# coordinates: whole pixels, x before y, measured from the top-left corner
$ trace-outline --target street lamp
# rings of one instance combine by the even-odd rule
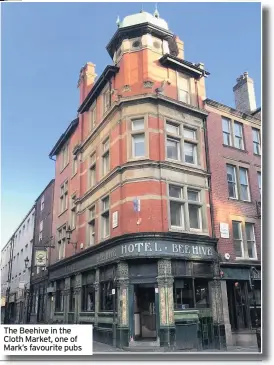
[[[259,274],[255,267],[251,267],[250,270],[249,277],[250,287],[252,291],[253,304],[254,308],[255,318],[255,327],[257,342],[258,348],[260,352],[261,350],[261,331],[258,325],[258,320],[256,304],[256,300],[254,284],[254,272],[256,275],[260,275]]]
[[[66,236],[67,244],[71,244],[70,243],[74,246],[75,250],[75,254],[76,252],[77,246],[77,242],[72,242],[71,239],[71,235],[73,230],[72,230],[69,225],[68,228],[66,231]]]
[[[27,270],[28,266],[29,260],[28,256],[27,256],[24,261],[25,263],[25,267]]]
[[[113,280],[114,288],[112,288],[113,302],[113,345],[116,349],[117,342],[115,341],[117,341],[116,337],[117,335],[116,330],[117,332],[117,326],[116,319],[117,321],[116,310],[117,312],[118,308],[116,308],[116,288],[116,275]]]

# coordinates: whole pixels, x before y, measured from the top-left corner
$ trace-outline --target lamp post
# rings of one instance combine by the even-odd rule
[[[112,289],[113,301],[113,347],[117,348],[116,347],[116,276],[115,276],[113,281],[114,283],[114,288]]]
[[[72,230],[69,225],[68,228],[66,231],[66,236],[67,244],[72,244],[74,246],[75,252],[76,253],[77,246],[77,242],[72,242],[71,239],[71,235],[73,230]]]
[[[28,256],[27,256],[24,261],[25,263],[25,269],[29,268],[28,267],[29,260]]]
[[[250,277],[250,286],[252,293],[252,297],[254,310],[255,316],[255,328],[258,350],[261,351],[261,330],[259,326],[258,325],[258,318],[257,313],[256,300],[254,284],[254,272],[257,276],[258,274],[258,272],[255,267],[251,267],[250,270],[249,279]]]

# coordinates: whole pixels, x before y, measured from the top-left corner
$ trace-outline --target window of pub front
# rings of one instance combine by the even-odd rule
[[[55,309],[56,312],[63,312],[64,310],[64,296],[63,292],[64,288],[64,280],[61,280],[57,282],[56,289]]]
[[[209,294],[208,283],[209,285],[210,276],[212,276],[212,268],[211,264],[203,263],[193,263],[193,277],[186,277],[186,262],[179,261],[175,261],[172,265],[174,278],[174,310],[182,310],[192,308],[210,308]],[[208,276],[208,278],[204,278],[203,276]]]
[[[114,296],[112,293],[112,289],[114,289],[115,266],[107,266],[100,269],[100,310],[103,311],[109,311],[113,310],[114,301]]]
[[[75,310],[75,276],[74,276],[72,277],[71,278],[70,285],[70,289],[69,306],[69,310],[70,312],[74,312]]]
[[[81,309],[83,312],[87,312],[94,311],[95,309],[95,290],[94,285],[95,277],[95,273],[93,270],[92,272],[88,272],[83,274],[82,277],[82,294]]]

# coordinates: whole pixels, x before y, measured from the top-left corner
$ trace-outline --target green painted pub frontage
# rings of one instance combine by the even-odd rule
[[[205,348],[220,349],[226,348],[225,332],[221,299],[220,269],[216,247],[217,241],[206,236],[166,233],[150,233],[124,235],[90,248],[83,252],[56,263],[49,267],[49,277],[47,314],[49,323],[61,323],[94,324],[94,340],[110,344],[116,347],[125,348],[137,346],[145,340],[151,346],[175,349],[201,349]]]

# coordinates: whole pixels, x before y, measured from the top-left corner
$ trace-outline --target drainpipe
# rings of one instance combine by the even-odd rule
[[[34,224],[33,233],[32,248],[31,259],[30,278],[30,285],[28,298],[27,309],[27,321],[25,322],[29,323],[30,321],[31,309],[33,305],[33,285],[31,284],[32,278],[32,271],[34,267],[34,262],[35,254],[34,256],[35,240],[35,232],[37,217],[37,200],[34,206],[33,205],[34,211]]]
[[[207,173],[209,173],[210,175],[208,179],[209,187],[209,193],[210,213],[211,219],[212,233],[212,237],[215,238],[216,238],[215,230],[214,217],[213,201],[212,196],[211,178],[210,166],[209,149],[208,142],[207,123],[207,118],[205,118],[204,121],[204,137],[205,147],[206,157]]]

